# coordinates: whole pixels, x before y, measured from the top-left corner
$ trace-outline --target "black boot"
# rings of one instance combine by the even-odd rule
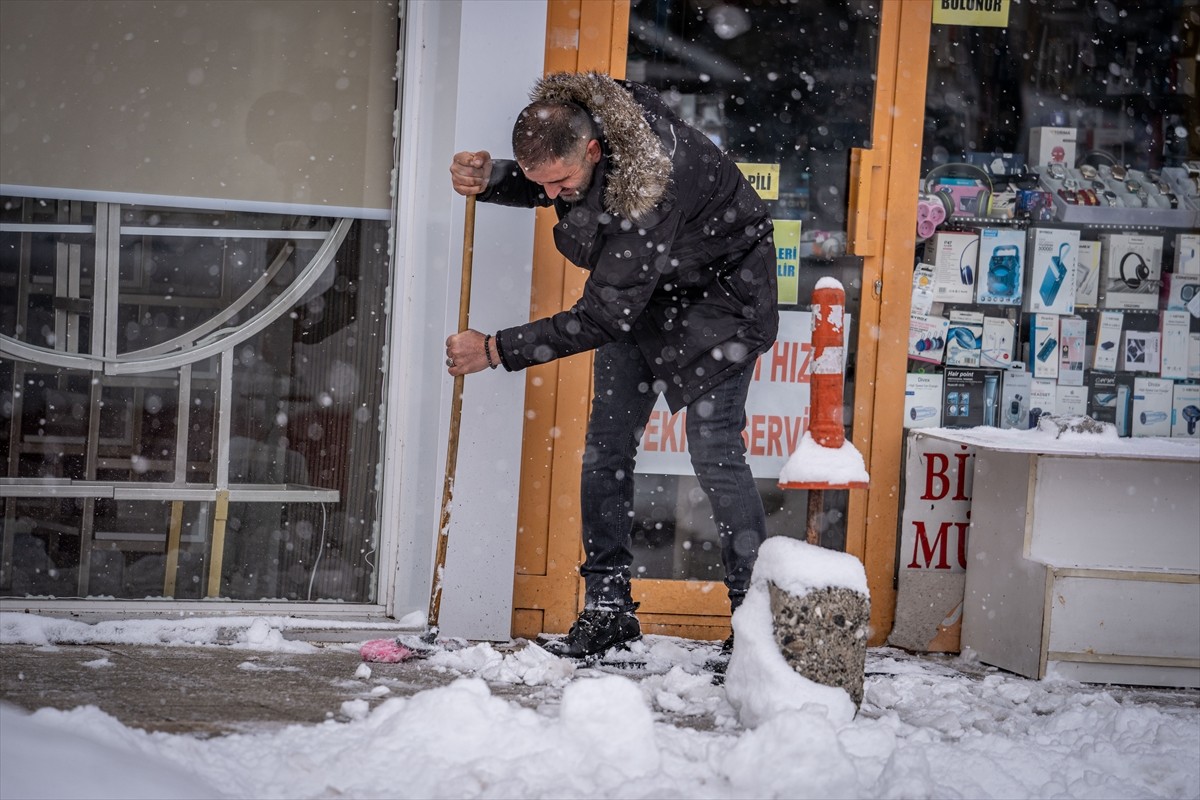
[[[601,653],[615,646],[638,640],[641,636],[640,625],[634,613],[637,603],[626,608],[604,607],[589,607],[582,611],[565,638],[548,642],[545,649],[555,655],[573,658],[580,658]]]

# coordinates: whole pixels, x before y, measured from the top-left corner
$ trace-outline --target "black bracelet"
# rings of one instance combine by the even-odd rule
[[[490,342],[493,336],[489,335],[485,335],[484,344],[485,357],[489,368],[495,370],[499,365],[493,362],[490,352]]]
[[[514,371],[509,364],[506,359],[500,335],[500,330],[492,337],[495,339],[499,356],[500,365],[504,367],[506,371],[510,372]]]

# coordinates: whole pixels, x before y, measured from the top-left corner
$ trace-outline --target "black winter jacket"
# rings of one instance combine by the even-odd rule
[[[532,93],[533,100],[570,100],[588,108],[601,127],[602,155],[585,198],[573,204],[553,200],[559,221],[554,230],[557,249],[572,263],[590,271],[580,300],[571,308],[547,318],[499,331],[496,338],[504,366],[511,371],[581,352],[629,336],[645,356],[672,410],[678,410],[723,381],[731,368],[754,359],[774,342],[778,326],[775,247],[767,208],[733,162],[705,136],[675,117],[654,89],[596,74],[559,73],[542,79]],[[552,205],[552,201],[510,161],[495,160],[489,187],[479,200],[523,207]]]

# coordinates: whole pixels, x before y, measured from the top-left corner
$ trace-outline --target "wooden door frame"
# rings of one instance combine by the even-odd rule
[[[895,606],[894,576],[903,429],[902,406],[907,339],[916,221],[915,199],[919,175],[932,0],[885,0],[882,5],[870,150],[854,150],[851,174],[851,252],[863,257],[863,299],[859,316],[853,439],[871,472],[871,490],[851,492],[847,521],[847,551],[864,561],[872,600],[872,644],[883,643],[891,629]],[[540,632],[563,633],[574,620],[585,596],[577,569],[581,559],[579,491],[580,468],[591,389],[591,355],[583,354],[530,369],[527,374],[514,590],[513,636],[533,637]],[[547,0],[546,72],[596,70],[620,79],[625,74],[629,18],[629,0]],[[633,590],[644,631],[718,640],[729,633],[729,604],[723,584],[715,581],[634,579]],[[537,211],[531,297],[531,320],[569,308],[579,297],[587,274],[566,262],[554,247],[552,230],[556,221],[552,208]]]

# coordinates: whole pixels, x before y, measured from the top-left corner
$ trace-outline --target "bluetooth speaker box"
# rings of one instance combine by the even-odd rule
[[[1018,306],[1022,303],[1023,291],[1026,235],[1018,230],[986,228],[980,231],[978,260],[980,273],[976,288],[976,302],[985,305],[1009,305]]]

